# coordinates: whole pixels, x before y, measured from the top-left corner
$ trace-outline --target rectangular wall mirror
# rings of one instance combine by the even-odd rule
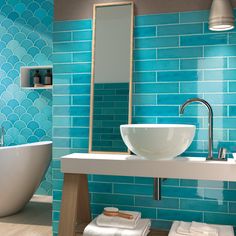
[[[124,143],[120,134],[120,125],[131,123],[132,105],[132,74],[133,52],[133,2],[118,2],[120,3],[98,4],[94,5],[93,20],[93,47],[92,68],[91,91],[90,116],[90,129],[89,152],[129,153]]]

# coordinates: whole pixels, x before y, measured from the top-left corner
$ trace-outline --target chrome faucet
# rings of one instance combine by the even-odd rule
[[[1,127],[1,132],[0,141],[0,145],[1,147],[4,146],[4,127]]]
[[[203,99],[197,98],[193,98],[188,100],[181,106],[180,110],[180,114],[183,114],[186,107],[191,103],[195,102],[199,102],[207,107],[208,111],[208,158],[207,156],[206,160],[213,160],[213,112],[212,108],[208,102]]]

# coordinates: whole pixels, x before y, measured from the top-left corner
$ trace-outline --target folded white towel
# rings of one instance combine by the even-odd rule
[[[207,226],[216,228],[218,231],[218,236],[234,236],[234,231],[232,226],[222,225],[214,225],[210,224]],[[180,224],[180,222],[178,221],[174,221],[172,225],[171,229],[168,235],[171,236],[183,236],[183,234],[181,234],[177,233],[177,230]],[[195,233],[190,233],[189,236],[208,236],[211,234],[205,234],[194,232]],[[189,224],[189,228],[190,228],[192,223],[185,223]]]
[[[195,232],[196,233],[192,233],[189,231],[191,224],[190,222],[183,222],[175,221],[172,225],[171,229],[168,235],[171,236],[185,236],[183,235],[188,236],[207,236],[205,235],[204,234]]]
[[[151,223],[149,219],[140,219],[135,229],[125,229],[113,227],[106,227],[98,226],[96,223],[96,217],[85,229],[83,235],[84,236],[128,236],[147,236],[150,231],[150,229]]]
[[[136,227],[141,217],[141,213],[139,212],[127,211],[123,211],[121,212],[127,213],[133,215],[133,219],[127,219],[119,217],[111,216],[107,216],[103,214],[99,215],[96,219],[96,221],[97,225],[101,226],[105,226],[123,228],[132,229]]]
[[[190,224],[189,222],[185,222],[181,221],[180,223],[179,221],[179,225],[176,230],[177,233],[183,235],[190,235]]]
[[[196,222],[193,221],[191,224],[190,228],[190,232],[194,233],[195,232],[200,233],[204,233],[205,235],[214,236],[218,236],[218,229],[216,227],[208,225],[209,224]]]

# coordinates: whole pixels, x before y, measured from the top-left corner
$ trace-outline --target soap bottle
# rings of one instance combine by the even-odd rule
[[[50,69],[48,69],[44,79],[44,85],[51,85],[52,83],[52,75]]]
[[[40,84],[41,78],[39,71],[40,70],[36,70],[33,76],[33,81],[34,85]]]

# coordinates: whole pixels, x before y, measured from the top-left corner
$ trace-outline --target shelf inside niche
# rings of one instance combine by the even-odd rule
[[[48,69],[50,69],[52,73],[52,66],[50,65],[46,65],[44,66],[27,66],[21,67],[20,72],[20,82],[21,88],[26,89],[52,89],[52,85],[45,85],[41,84],[36,86],[34,86],[33,81],[33,74],[36,72],[34,71],[38,69],[42,79],[43,79]]]

